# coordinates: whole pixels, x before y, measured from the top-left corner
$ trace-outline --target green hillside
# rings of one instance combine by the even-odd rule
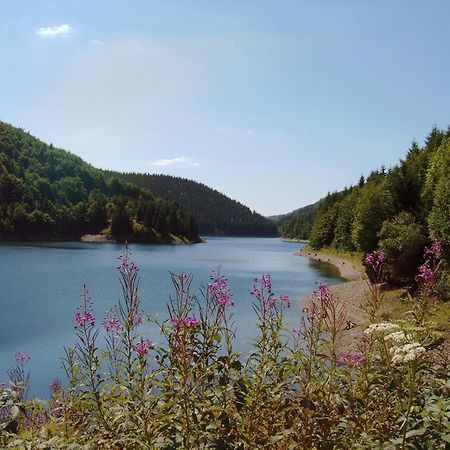
[[[165,175],[159,175],[128,173],[124,174],[109,172],[125,181],[131,182],[148,189],[156,195],[162,195],[176,202],[183,207],[187,209],[196,217],[200,233],[206,234],[223,235],[262,236],[277,236],[277,228],[271,221],[238,202],[227,197],[221,193],[200,183],[187,179]]]
[[[293,212],[283,216],[278,219],[278,226],[280,227],[282,236],[287,239],[303,239],[301,240],[309,239],[314,218],[320,203],[320,201],[310,205],[300,208]]]
[[[413,143],[405,159],[389,170],[384,169],[373,171],[365,180],[362,176],[358,184],[343,191],[332,193],[318,202],[315,208],[301,211],[298,215],[286,221],[282,229],[282,236],[293,238],[309,238],[312,248],[330,247],[344,251],[368,252],[381,247],[391,260],[390,278],[393,283],[402,284],[411,282],[415,268],[420,265],[423,247],[432,240],[438,240],[442,242],[447,261],[449,260],[450,236],[450,129],[445,132],[434,128],[426,139],[424,146]]]
[[[198,241],[196,221],[191,213],[181,208],[172,201],[155,196],[148,190],[105,174],[71,153],[48,145],[19,128],[0,121],[0,238],[5,239],[78,239],[81,235],[102,233],[117,240],[128,240],[152,242],[170,242],[177,238],[186,241]]]

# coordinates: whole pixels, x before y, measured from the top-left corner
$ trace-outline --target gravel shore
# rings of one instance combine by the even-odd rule
[[[343,257],[336,255],[314,250],[302,248],[295,254],[325,263],[331,264],[339,269],[340,275],[348,281],[335,285],[330,287],[332,294],[346,304],[347,310],[347,318],[351,327],[343,340],[342,345],[345,347],[354,345],[353,343],[356,336],[360,334],[365,327],[365,315],[362,306],[368,293],[368,285],[365,276],[365,272],[362,265],[357,266],[351,261]],[[308,297],[303,301],[308,302]]]
[[[302,256],[322,262],[330,264],[338,268],[342,277],[348,280],[354,281],[358,280],[362,280],[364,277],[364,270],[362,266],[356,267],[353,262],[340,256],[310,249],[303,248],[298,250],[296,254]]]

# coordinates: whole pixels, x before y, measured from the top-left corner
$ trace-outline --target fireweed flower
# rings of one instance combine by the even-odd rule
[[[95,326],[96,320],[92,313],[88,311],[84,311],[83,313],[77,312],[75,316],[75,321],[79,327],[83,327],[86,323],[89,325]]]
[[[152,348],[153,344],[152,340],[146,339],[145,340],[141,338],[140,342],[137,344],[133,346],[133,350],[139,355],[137,356],[143,356],[147,355],[149,350]]]
[[[208,284],[207,290],[213,297],[216,301],[221,307],[230,306],[234,306],[234,302],[232,298],[232,294],[230,289],[228,285],[228,280],[221,276],[214,278],[212,282]]]
[[[271,288],[271,276],[269,275],[262,275],[261,279],[262,283],[265,288],[270,290]]]
[[[379,268],[379,267],[385,263],[386,257],[383,251],[379,250],[376,250],[366,255],[365,262],[369,264],[375,269]]]
[[[433,281],[435,275],[432,269],[429,266],[427,261],[426,263],[425,263],[419,267],[418,271],[419,271],[418,275],[415,278],[415,280],[420,283],[429,283]]]
[[[349,353],[341,352],[338,357],[338,361],[340,365],[345,365],[350,367],[354,367],[365,363],[365,359],[363,355],[359,353]]]
[[[425,262],[419,267],[418,272],[419,272],[415,279],[417,282],[425,286],[432,287],[435,281],[442,264],[442,243],[439,241],[435,241],[430,247],[426,247],[424,251],[424,256]]]
[[[121,329],[121,325],[120,323],[112,312],[113,311],[106,311],[104,319],[102,323],[107,333],[113,332],[111,333],[119,332]]]
[[[182,329],[183,328],[195,328],[199,326],[200,325],[200,321],[194,315],[192,316],[188,316],[184,318],[172,318],[170,322],[171,322],[172,329],[173,328],[177,331]]]
[[[28,353],[26,352],[17,352],[15,355],[16,361],[20,363],[25,363],[29,361],[30,359],[30,357]]]
[[[61,381],[57,378],[55,379],[54,379],[50,385],[50,390],[52,394],[56,394],[60,393],[63,389],[63,387]]]
[[[328,284],[324,282],[317,282],[318,284],[318,288],[314,291],[313,292],[311,296],[312,300],[324,302],[330,299],[331,295],[330,289]]]
[[[429,258],[433,258],[440,259],[442,255],[442,243],[439,241],[435,241],[430,247],[426,247],[425,250],[425,257],[429,259]]]
[[[252,290],[251,289],[251,294],[252,294],[258,297],[259,296],[261,296],[262,292],[260,288],[254,284]],[[256,279],[255,281],[257,281]]]
[[[194,328],[198,327],[200,323],[198,319],[197,319],[194,314],[192,317],[189,316],[184,319],[184,323],[186,327],[193,328]]]
[[[124,273],[131,275],[135,275],[140,270],[134,262],[130,261],[130,256],[131,252],[128,250],[128,246],[126,245],[125,249],[121,255],[118,259],[120,260],[120,264],[116,266],[116,268],[119,272]]]
[[[275,314],[276,315],[281,312],[283,308],[290,306],[289,297],[284,295],[276,297],[272,291],[271,276],[263,274],[259,280],[255,278],[250,294],[256,298],[257,302],[257,307],[260,311],[263,318],[271,317]]]

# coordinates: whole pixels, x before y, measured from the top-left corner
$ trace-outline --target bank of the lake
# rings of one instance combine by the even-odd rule
[[[362,264],[348,255],[316,250],[307,247],[303,247],[295,253],[299,256],[307,258],[310,260],[326,264],[337,269],[345,282],[331,286],[330,290],[333,295],[337,297],[346,305],[347,311],[347,317],[353,328],[347,333],[343,343],[345,345],[352,345],[353,338],[359,334],[364,327],[365,320],[364,313],[362,306],[369,292],[369,288],[366,280],[365,271]]]
[[[311,259],[317,261],[332,265],[338,269],[340,274],[344,279],[354,281],[362,280],[365,276],[365,272],[362,264],[355,261],[345,255],[332,253],[324,251],[315,250],[308,247],[303,247],[297,251],[297,254]]]

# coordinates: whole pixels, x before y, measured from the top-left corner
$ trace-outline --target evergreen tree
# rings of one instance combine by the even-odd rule
[[[116,205],[113,213],[111,217],[110,230],[111,234],[116,238],[123,238],[127,237],[131,235],[133,231],[132,223],[129,216],[125,206],[125,203],[123,199],[119,199]]]

